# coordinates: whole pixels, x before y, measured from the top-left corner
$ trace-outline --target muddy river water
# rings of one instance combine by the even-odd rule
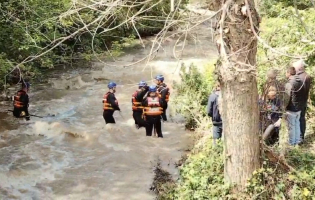
[[[183,63],[190,63],[203,64],[216,56],[216,50],[206,25],[194,33],[199,38],[188,40],[180,62],[173,58],[173,48],[176,38],[165,41],[155,58],[145,69],[146,61],[130,66],[125,66],[146,56],[150,49],[150,45],[143,49],[136,49],[119,58],[114,62],[95,62],[91,70],[79,71],[67,71],[49,79],[49,84],[33,84],[30,93],[30,113],[43,116],[54,114],[56,116],[41,118],[32,117],[29,122],[14,119],[11,113],[5,110],[11,109],[12,102],[3,103],[0,107],[0,199],[59,199],[76,200],[83,199],[130,200],[134,199],[140,200],[153,199],[154,195],[149,189],[154,175],[153,168],[159,158],[164,167],[175,176],[178,172],[174,165],[191,143],[190,133],[184,130],[183,121],[180,116],[174,115],[175,106],[173,103],[174,93],[171,89],[170,105],[167,113],[169,121],[162,124],[164,138],[146,137],[144,128],[137,130],[134,125],[131,108],[131,96],[137,87],[136,83],[142,80],[147,80],[150,85],[153,74],[164,74],[166,83],[172,88],[173,80],[179,80],[179,66]],[[119,102],[122,112],[115,112],[116,125],[105,125],[102,115],[102,96],[107,90],[107,79],[112,80],[118,84],[116,96]],[[149,43],[150,39],[145,40]]]

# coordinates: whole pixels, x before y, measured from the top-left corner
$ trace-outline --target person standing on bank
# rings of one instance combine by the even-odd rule
[[[143,98],[148,91],[149,89],[146,82],[144,81],[140,81],[139,86],[139,88],[133,93],[132,98],[132,103],[133,117],[135,121],[136,128],[138,129],[142,127],[145,127],[145,122],[142,117],[143,112],[143,108],[142,104]]]
[[[285,91],[288,96],[289,94],[289,103],[287,104],[286,111],[286,119],[288,127],[289,137],[289,144],[293,146],[295,145],[299,145],[301,141],[300,119],[301,115],[301,110],[303,106],[303,83],[299,76],[297,75],[294,67],[288,67],[286,74],[287,79],[288,77],[288,81],[285,85]]]
[[[162,117],[163,121],[167,121],[166,111],[168,107],[168,103],[170,94],[169,89],[165,83],[164,84],[164,79],[163,75],[157,75],[155,78],[155,82],[157,85],[157,92],[160,98],[162,98],[162,99],[164,103]]]
[[[305,71],[305,66],[307,66],[303,60],[300,60],[293,63],[293,67],[295,68],[297,75],[302,80],[303,84],[302,90],[303,94],[302,98],[301,96],[303,102],[302,104],[300,121],[301,137],[301,142],[305,141],[304,140],[305,133],[306,127],[306,123],[305,114],[306,116],[307,103],[309,96],[310,87],[311,83],[311,78]]]
[[[115,120],[113,116],[115,110],[121,111],[120,110],[119,105],[114,93],[116,92],[116,88],[117,84],[114,82],[110,82],[108,85],[109,90],[103,97],[103,117],[104,119],[106,124],[110,123],[114,123],[115,125]]]
[[[143,112],[146,123],[147,121],[146,128],[146,136],[152,136],[152,134],[153,128],[156,133],[157,133],[158,137],[163,138],[161,127],[161,116],[163,112],[163,102],[162,98],[159,97],[157,93],[157,89],[155,85],[153,85],[149,87],[148,96],[144,99],[143,104],[144,108]]]
[[[26,121],[30,120],[29,111],[28,113],[29,102],[29,98],[28,94],[30,87],[30,83],[26,82],[23,81],[22,84],[21,91],[20,89],[14,97],[14,105],[13,116],[17,118],[20,118],[25,117]]]
[[[215,87],[215,89],[213,93],[209,96],[208,101],[207,110],[208,116],[212,118],[213,130],[213,139],[214,139],[213,143],[216,144],[216,140],[221,138],[223,129],[222,126],[222,121],[221,116],[219,110],[218,100],[220,93],[220,86],[218,82]]]

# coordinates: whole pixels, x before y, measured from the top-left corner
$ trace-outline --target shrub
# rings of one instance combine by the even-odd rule
[[[177,93],[174,106],[176,107],[176,111],[185,117],[186,121],[185,128],[193,130],[202,125],[205,126],[203,119],[207,116],[206,113],[206,107],[208,98],[213,88],[214,82],[213,75],[214,69],[214,65],[215,64],[211,63],[205,66],[205,73],[200,72],[195,65],[192,65],[187,68],[182,66],[180,75],[181,79],[181,83],[174,83],[174,87]]]
[[[213,146],[212,140],[208,138],[204,140],[204,143],[197,145],[192,151],[190,156],[186,161],[184,166],[180,170],[180,179],[177,186],[172,186],[163,194],[163,198],[159,197],[159,199],[165,199],[163,200],[172,199],[191,200],[210,199],[220,199],[217,197],[222,197],[228,195],[230,190],[230,186],[224,184],[224,178],[223,171],[224,173],[223,156],[223,146],[221,141],[217,143],[217,146]]]

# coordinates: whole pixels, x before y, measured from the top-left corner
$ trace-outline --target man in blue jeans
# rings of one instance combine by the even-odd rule
[[[288,127],[289,135],[289,144],[293,146],[296,145],[300,144],[301,140],[300,120],[303,101],[303,93],[302,86],[303,88],[303,83],[299,76],[297,74],[296,76],[296,71],[294,67],[289,67],[286,72],[286,76],[288,79],[288,81],[285,86],[285,91],[288,96],[289,94],[289,102],[286,108],[286,119]]]
[[[220,86],[217,82],[215,89],[215,91],[209,96],[207,108],[208,117],[209,115],[212,119],[213,127],[213,134],[214,144],[216,144],[216,140],[221,138],[223,129],[222,128],[222,121],[221,116],[219,111],[218,100],[220,93]]]

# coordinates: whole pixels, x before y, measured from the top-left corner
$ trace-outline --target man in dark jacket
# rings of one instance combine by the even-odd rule
[[[166,111],[168,107],[168,103],[170,94],[169,89],[165,83],[164,84],[164,79],[163,75],[157,75],[155,78],[155,82],[157,85],[157,92],[160,98],[162,98],[162,99],[164,103],[163,109],[162,118],[163,121],[167,121]]]
[[[286,93],[290,96],[289,101],[286,108],[286,119],[288,127],[289,135],[289,141],[290,145],[298,145],[301,141],[300,119],[301,114],[301,110],[303,106],[303,83],[299,76],[297,75],[294,67],[288,67],[286,74],[287,79],[288,77],[288,82],[286,83],[285,88]]]
[[[111,81],[108,85],[109,90],[103,97],[103,117],[105,121],[106,124],[110,123],[114,123],[115,125],[115,120],[113,116],[115,110],[121,111],[120,110],[119,105],[114,93],[116,92],[116,83],[112,82]]]
[[[213,133],[214,145],[216,142],[216,140],[222,137],[222,130],[223,132],[222,125],[222,121],[221,116],[219,111],[218,100],[220,93],[220,85],[216,83],[216,87],[214,92],[209,96],[208,101],[207,109],[208,117],[209,115],[212,119],[213,127]]]
[[[293,67],[295,67],[296,72],[300,79],[302,80],[303,84],[302,91],[303,95],[301,97],[303,101],[301,111],[300,123],[301,135],[301,141],[305,140],[304,139],[306,127],[306,123],[305,114],[306,116],[307,103],[309,96],[310,87],[311,83],[311,77],[305,72],[305,68],[306,64],[305,63],[303,60],[300,60],[293,63]]]
[[[30,83],[22,81],[22,88],[17,93],[14,97],[14,108],[13,113],[14,117],[18,118],[25,117],[26,121],[30,120],[29,112],[28,111],[29,103],[29,99],[28,92],[30,87]]]
[[[133,117],[135,121],[136,128],[138,129],[142,127],[145,127],[145,122],[142,117],[143,112],[143,108],[142,103],[144,97],[147,93],[149,89],[146,82],[144,81],[140,81],[139,86],[140,87],[136,90],[132,96],[132,103]]]

